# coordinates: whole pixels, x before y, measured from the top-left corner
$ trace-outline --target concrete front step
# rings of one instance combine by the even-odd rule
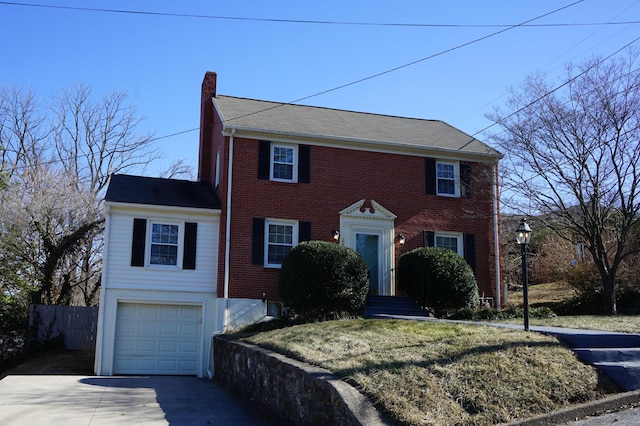
[[[640,348],[640,335],[636,334],[609,333],[601,332],[586,332],[582,333],[578,332],[567,334],[562,334],[558,335],[559,338],[572,348]]]
[[[620,387],[627,391],[632,391],[640,389],[640,361],[636,361],[632,362],[597,362],[592,364],[594,366],[612,380]]]
[[[589,363],[623,362],[640,362],[640,348],[574,348],[573,350],[579,357],[582,361]]]
[[[613,333],[594,331],[565,330],[556,336],[569,346],[583,362],[591,364],[623,389],[629,391],[640,389],[640,334]]]

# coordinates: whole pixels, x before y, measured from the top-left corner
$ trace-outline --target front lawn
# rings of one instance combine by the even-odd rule
[[[302,325],[249,335],[239,335],[243,340],[328,369],[356,387],[396,424],[411,425],[489,425],[527,418],[571,405],[600,398],[610,392],[618,391],[591,367],[581,363],[569,349],[563,347],[555,338],[511,329],[446,323],[391,320],[343,320]]]

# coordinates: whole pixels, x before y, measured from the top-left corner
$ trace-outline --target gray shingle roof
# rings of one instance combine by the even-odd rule
[[[319,137],[324,139],[359,142],[372,144],[391,145],[461,154],[500,157],[500,153],[482,142],[453,127],[442,121],[400,117],[292,104],[287,104],[218,95],[213,100],[227,128],[234,128],[238,130],[261,132],[303,137]]]
[[[117,174],[112,176],[105,197],[106,202],[115,202],[182,207],[210,209],[220,209],[221,205],[210,184],[205,182],[195,182],[184,180],[157,178]]]

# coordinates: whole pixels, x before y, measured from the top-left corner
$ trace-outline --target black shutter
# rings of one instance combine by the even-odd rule
[[[300,221],[299,224],[299,239],[298,237],[299,242],[308,241],[312,240],[311,239],[311,222]]]
[[[196,256],[197,234],[197,223],[192,223],[189,222],[185,223],[184,238],[183,265],[183,269],[192,270],[196,269]]]
[[[460,165],[461,189],[461,196],[467,198],[471,198],[472,194],[472,167],[469,163],[465,162],[461,162]]]
[[[264,265],[264,242],[265,222],[265,218],[254,218],[252,225],[252,264],[257,265]]]
[[[425,175],[426,195],[436,195],[436,160],[433,158],[425,158]]]
[[[475,260],[475,234],[469,234],[465,233],[463,236],[464,254],[464,258],[471,267],[474,273],[476,269]]]
[[[298,183],[310,183],[310,145],[298,145]]]
[[[269,141],[259,140],[258,155],[258,179],[268,180],[270,178],[271,148],[270,149],[271,144]]]
[[[434,247],[435,245],[435,233],[432,231],[423,231],[424,245],[424,247]]]
[[[143,267],[145,263],[146,230],[147,223],[146,219],[134,218],[133,223],[132,245],[131,258],[131,266]]]

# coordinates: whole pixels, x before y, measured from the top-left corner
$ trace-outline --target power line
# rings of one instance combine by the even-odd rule
[[[267,111],[287,105],[291,105],[301,101],[348,87],[416,64],[442,55],[462,48],[505,32],[520,27],[524,26],[534,21],[571,7],[583,2],[584,0],[577,1],[523,22],[470,41],[403,65],[348,83],[291,101],[286,103],[282,103],[254,112],[224,120],[228,122]],[[535,100],[516,111],[503,118],[503,120],[508,118],[518,113],[570,83],[583,75],[593,67],[590,68],[551,90]],[[149,141],[156,141],[199,130],[201,128],[194,128],[165,135],[151,138]],[[467,145],[473,142],[475,136],[493,127],[500,123],[494,123],[472,134],[471,140],[458,149],[462,149]],[[624,49],[638,41],[640,36],[632,41],[600,61],[599,60],[598,64],[610,58]],[[0,1],[0,4],[4,4],[9,3]]]
[[[420,59],[389,69],[357,80],[347,83],[294,100],[286,103],[282,103],[268,108],[236,117],[230,118],[226,122],[239,119],[283,106],[293,104],[315,97],[339,90],[394,72],[414,65],[440,56],[490,38],[521,26],[571,7],[583,2],[585,0],[579,0],[554,10],[511,26],[492,33],[444,50]]]
[[[268,111],[277,108],[287,105],[290,105],[315,97],[335,91],[367,81],[408,67],[445,54],[462,48],[511,30],[571,7],[583,2],[585,0],[579,0],[574,2],[520,23],[500,30],[473,40],[436,53],[428,56],[366,77],[306,96],[297,99],[286,103],[282,103],[257,111],[225,120],[227,122]],[[148,141],[156,141],[188,133],[199,130],[199,127],[190,129],[152,138]],[[490,126],[476,133],[471,138],[485,130],[493,126]],[[6,4],[11,2],[4,2],[0,1],[0,4]]]
[[[140,15],[197,19],[223,20],[294,24],[331,25],[356,26],[405,27],[430,28],[510,28],[515,26],[528,27],[562,27],[618,25],[640,24],[640,21],[597,22],[575,23],[557,23],[535,24],[450,24],[420,23],[382,22],[369,22],[322,20],[267,18],[194,14],[119,9],[97,8],[70,6],[35,4],[15,2],[0,1],[0,5],[68,10],[87,12]]]
[[[631,41],[607,56],[595,62],[595,63],[588,67],[578,74],[559,85],[551,89],[547,92],[513,112],[503,117],[498,121],[474,133],[471,137],[473,138],[477,135],[484,132],[489,129],[514,116],[564,87],[570,84],[596,67],[632,45],[640,40],[640,36]],[[473,140],[471,140],[458,149],[461,150],[469,144],[473,142]]]
[[[525,21],[519,24],[516,24],[473,40],[422,58],[381,72],[347,83],[285,103],[281,103],[274,106],[251,113],[236,117],[229,118],[226,122],[235,120],[267,111],[283,106],[292,104],[358,84],[411,66],[462,48],[505,32],[525,25],[542,18],[553,14],[583,2],[585,0],[579,0],[554,10]],[[199,130],[199,127],[186,130],[152,138],[149,141],[156,141],[188,133]],[[14,3],[0,1],[0,4],[14,4]],[[42,6],[45,7],[55,7],[53,6]]]

